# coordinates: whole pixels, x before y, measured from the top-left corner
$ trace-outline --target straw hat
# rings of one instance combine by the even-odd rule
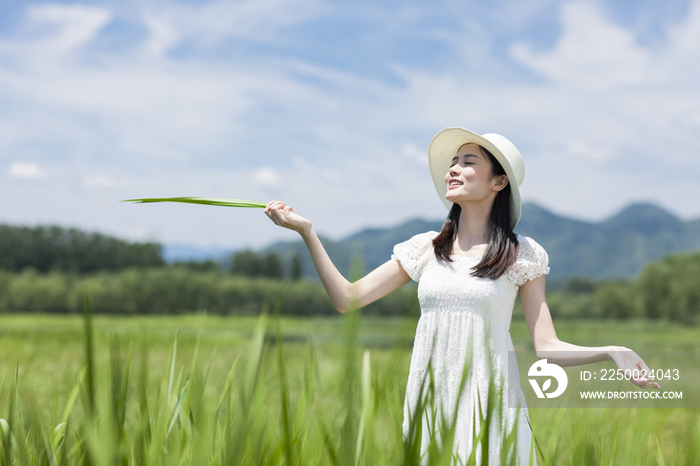
[[[428,150],[429,164],[435,188],[441,200],[447,209],[451,209],[453,203],[446,199],[447,188],[444,177],[452,164],[452,161],[460,147],[468,143],[474,143],[488,150],[501,164],[508,178],[511,191],[511,225],[514,230],[521,216],[521,199],[519,188],[524,178],[524,165],[522,157],[517,148],[506,137],[493,133],[481,135],[460,127],[448,127],[440,131],[432,138]]]

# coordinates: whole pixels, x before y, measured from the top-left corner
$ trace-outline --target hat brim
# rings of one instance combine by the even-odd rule
[[[499,135],[493,133],[481,135],[460,127],[450,127],[442,130],[435,135],[431,141],[428,149],[429,165],[434,185],[441,201],[449,211],[454,203],[446,199],[447,187],[445,181],[445,175],[452,165],[452,161],[460,147],[469,143],[474,143],[486,149],[496,158],[503,168],[509,180],[511,195],[511,228],[515,228],[521,216],[521,198],[518,184],[523,182],[516,177],[511,163],[496,144],[503,145],[504,140],[519,154],[511,142]]]

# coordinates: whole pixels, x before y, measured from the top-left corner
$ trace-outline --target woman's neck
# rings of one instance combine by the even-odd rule
[[[477,205],[472,204],[461,206],[461,212],[458,225],[457,236],[454,247],[462,251],[469,251],[472,247],[482,245],[488,245],[490,237],[491,223],[490,214],[491,216],[491,206],[486,203],[481,203]]]

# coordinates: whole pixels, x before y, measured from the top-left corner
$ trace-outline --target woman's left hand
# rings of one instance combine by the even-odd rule
[[[610,352],[610,356],[620,370],[627,374],[641,374],[638,378],[629,378],[630,381],[641,388],[651,388],[660,389],[660,385],[648,376],[652,373],[646,364],[635,352],[628,348],[624,347],[617,347]],[[642,374],[647,374],[644,377]]]

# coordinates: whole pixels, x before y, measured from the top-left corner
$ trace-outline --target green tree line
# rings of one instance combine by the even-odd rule
[[[161,245],[154,243],[132,243],[103,235],[58,227],[19,227],[0,225],[0,312],[75,312],[80,294],[86,292],[92,297],[96,313],[179,313],[200,310],[221,314],[256,313],[265,305],[282,300],[282,313],[296,315],[315,315],[335,312],[321,285],[316,282],[302,280],[301,260],[295,255],[286,264],[276,253],[258,254],[249,250],[239,252],[226,264],[210,261],[166,265],[162,257]],[[650,264],[632,281],[595,281],[584,279],[573,279],[556,291],[548,293],[548,304],[555,317],[628,319],[633,318],[661,319],[700,324],[700,253],[687,255],[672,255]],[[369,307],[366,312],[384,315],[399,315],[418,311],[415,289],[409,286]]]
[[[183,266],[164,266],[148,268],[132,268],[114,272],[104,271],[88,274],[80,274],[58,271],[42,273],[30,268],[18,273],[6,271],[0,272],[0,312],[51,312],[66,313],[78,311],[80,295],[85,292],[91,297],[96,313],[132,313],[155,314],[181,313],[202,310],[218,314],[256,314],[264,307],[281,301],[281,312],[290,315],[327,315],[335,312],[320,283],[307,280],[292,281],[262,276],[237,275],[217,269],[203,271]],[[700,323],[700,253],[670,256],[647,266],[635,280],[599,282],[576,278],[557,291],[548,293],[548,302],[553,315],[559,318],[591,318],[620,319],[639,318],[672,320],[691,324]],[[402,315],[419,312],[415,287],[408,286],[368,307],[366,312],[381,315]]]
[[[0,226],[0,269],[18,272],[30,267],[40,272],[59,271],[82,273],[88,273],[100,270],[119,270],[130,267],[146,267],[161,266],[165,264],[162,255],[162,248],[160,244],[150,242],[142,243],[129,242],[97,233],[90,233],[75,229],[64,228],[57,226],[43,226],[33,227],[4,225]]]
[[[586,318],[612,318],[616,319],[645,318],[653,320],[662,319],[692,324],[700,323],[700,253],[686,255],[671,255],[646,266],[635,279],[627,281],[591,281],[583,279],[573,279],[557,292],[548,295],[548,302],[553,315],[563,317]]]
[[[83,274],[101,271],[115,271],[136,267],[157,267],[165,265],[161,245],[153,242],[129,242],[110,236],[55,226],[45,226],[31,227],[0,224],[0,269],[13,272],[20,272],[26,269],[33,269],[42,273],[59,271]],[[228,270],[235,275],[243,275],[251,277],[288,278],[294,280],[301,278],[302,272],[301,259],[295,254],[286,265],[277,253],[258,254],[251,250],[244,250],[235,254],[228,265],[213,260],[180,262],[176,264],[198,271]]]
[[[201,272],[180,265],[152,268],[133,268],[115,272],[104,271],[86,275],[81,275],[56,271],[45,274],[29,269],[19,273],[0,272],[0,312],[74,313],[79,311],[81,297],[85,292],[90,298],[94,312],[121,314],[174,314],[198,311],[224,315],[243,314],[257,314],[265,307],[272,309],[279,303],[280,313],[287,315],[332,315],[337,313],[320,283],[306,280],[291,281],[265,277],[248,277],[215,270]],[[404,315],[418,310],[414,286],[405,288],[367,307],[367,313],[381,315]]]

